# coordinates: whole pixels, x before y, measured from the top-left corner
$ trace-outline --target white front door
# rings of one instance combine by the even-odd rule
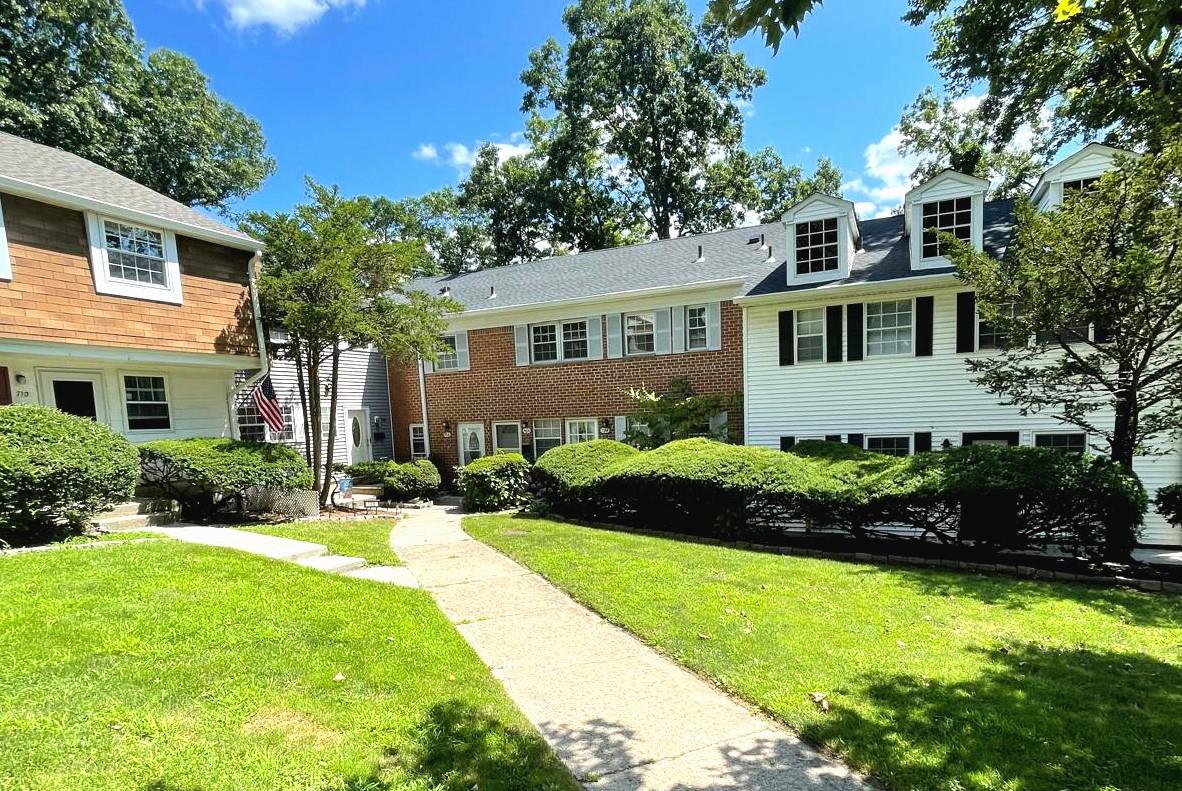
[[[346,423],[350,463],[354,464],[372,460],[372,448],[370,439],[369,418],[368,409],[353,409],[347,411],[347,419]]]
[[[463,466],[472,461],[485,455],[484,428],[483,423],[460,423],[458,427],[458,443],[460,466]]]
[[[108,425],[103,388],[103,378],[101,373],[53,370],[39,371],[38,379],[40,394],[40,401],[44,404],[68,413],[96,420]]]

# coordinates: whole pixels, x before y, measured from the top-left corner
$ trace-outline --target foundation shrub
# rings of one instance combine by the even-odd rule
[[[534,511],[551,512],[566,516],[605,519],[614,514],[615,506],[601,496],[600,485],[603,475],[618,464],[641,454],[637,449],[622,442],[596,439],[584,442],[558,446],[544,453],[536,462],[533,472]]]
[[[519,453],[499,453],[474,460],[459,470],[457,476],[457,485],[463,497],[464,509],[471,511],[498,511],[518,507],[525,502],[529,491],[531,464]]]
[[[442,479],[438,468],[430,460],[420,459],[406,463],[389,463],[383,478],[384,496],[387,500],[403,502],[418,499],[432,499],[438,492],[442,484]]]

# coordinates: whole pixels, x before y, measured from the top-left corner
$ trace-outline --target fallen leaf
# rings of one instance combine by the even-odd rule
[[[123,726],[121,723],[114,723],[110,726],[113,731],[118,731],[122,730]]]
[[[812,692],[809,696],[820,712],[827,713],[830,711],[830,704],[825,694],[820,692]]]
[[[901,649],[905,649],[906,647],[906,643],[902,640],[897,640],[897,646]]]
[[[333,681],[338,683],[342,682],[346,680],[346,676],[342,673],[338,672],[333,678]]]
[[[711,639],[708,634],[702,633],[698,633],[697,637],[701,640],[707,640]]]

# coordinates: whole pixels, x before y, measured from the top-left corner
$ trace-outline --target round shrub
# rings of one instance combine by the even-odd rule
[[[397,466],[397,463],[389,460],[378,460],[374,461],[360,462],[354,464],[341,466],[341,470],[351,477],[355,484],[368,485],[381,483],[388,474],[391,468]]]
[[[458,470],[457,485],[463,497],[464,508],[471,511],[497,511],[518,507],[525,501],[530,481],[530,464],[520,453],[500,453],[476,459]]]
[[[403,502],[418,499],[432,499],[441,487],[441,477],[439,471],[433,463],[423,458],[412,462],[400,464],[389,463],[383,482],[385,499]]]
[[[132,497],[139,474],[138,454],[131,443],[102,424],[47,407],[32,405],[0,406],[0,540],[19,535],[24,540],[81,531],[95,515]]]
[[[537,461],[534,468],[535,493],[543,509],[570,516],[583,515],[595,515],[606,518],[607,503],[597,497],[597,489],[604,473],[618,463],[641,454],[636,448],[618,441],[598,439],[558,446],[544,453]]]
[[[139,446],[142,474],[145,481],[157,487],[180,504],[182,517],[191,520],[207,520],[220,510],[243,510],[247,490],[258,488],[284,492],[313,486],[312,474],[302,454],[290,447],[278,444],[246,442],[223,438],[192,438],[154,441]]]
[[[1158,489],[1155,498],[1155,505],[1160,514],[1173,524],[1182,526],[1182,482],[1165,486]]]

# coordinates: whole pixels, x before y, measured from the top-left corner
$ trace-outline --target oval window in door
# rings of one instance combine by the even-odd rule
[[[355,416],[352,420],[352,436],[354,447],[360,447],[361,441],[361,428],[358,420]]]

